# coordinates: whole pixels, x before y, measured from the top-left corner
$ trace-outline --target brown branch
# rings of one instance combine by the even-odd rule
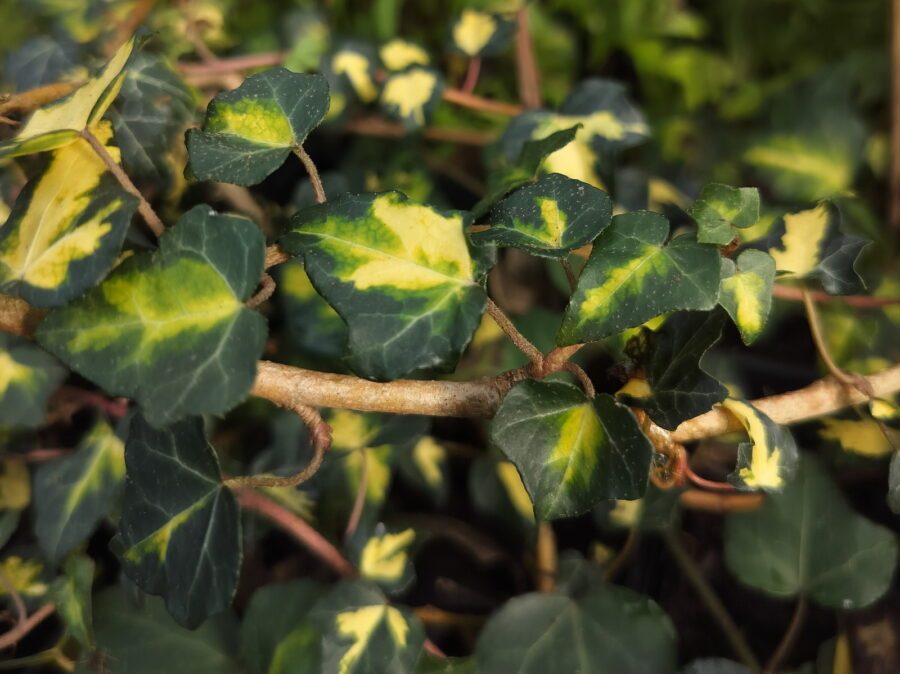
[[[823,291],[809,290],[809,294],[814,301],[819,303],[836,302],[842,302],[850,306],[861,308],[878,308],[887,306],[900,305],[900,298],[890,298],[861,295],[831,295]],[[773,297],[785,300],[803,302],[804,288],[775,284],[772,291]]]
[[[806,598],[801,594],[797,599],[791,621],[788,628],[766,666],[763,670],[764,674],[777,674],[784,659],[788,656],[796,641],[800,631],[804,623],[808,607]]]
[[[542,104],[540,88],[539,72],[535,58],[529,25],[528,14],[528,4],[524,3],[517,12],[516,54],[517,74],[520,98],[526,108],[540,108]]]
[[[604,571],[604,579],[608,584],[613,581],[637,548],[640,538],[640,533],[637,527],[630,528],[627,536],[622,546],[613,558],[608,563]]]
[[[473,57],[469,59],[466,76],[464,81],[460,88],[462,92],[469,94],[473,93],[478,81],[481,69],[482,61],[481,57]]]
[[[0,650],[5,649],[17,643],[48,617],[54,613],[56,609],[55,604],[49,603],[44,605],[24,620],[18,623],[10,630],[0,636]]]
[[[248,308],[256,308],[270,298],[276,289],[276,284],[272,277],[267,273],[263,272],[260,281],[260,290],[247,300],[245,304]]]
[[[138,210],[151,229],[158,237],[162,235],[165,229],[164,225],[149,203],[118,164],[107,151],[103,145],[93,134],[89,129],[85,128],[80,135],[86,140],[94,151],[101,159],[109,170],[117,180],[124,190],[137,197],[139,201]]]
[[[540,350],[518,330],[512,322],[494,301],[488,298],[486,305],[486,311],[517,348],[525,354],[536,367],[541,368],[544,358],[544,356]]]
[[[349,517],[345,528],[344,539],[346,541],[352,538],[358,527],[364,511],[369,479],[369,467],[367,449],[363,448],[357,451],[361,451],[361,470],[357,490]]]
[[[0,115],[19,114],[25,114],[44,106],[67,95],[84,84],[84,82],[57,82],[22,92],[0,97]]]
[[[327,199],[322,182],[315,164],[309,155],[302,146],[294,147],[294,153],[301,161],[308,175],[315,195],[316,201],[319,204],[325,203]]]
[[[755,510],[761,506],[765,497],[760,493],[743,493],[737,492],[733,493],[715,492],[700,490],[686,490],[679,495],[679,504],[686,509],[719,514],[731,512],[741,512]]]
[[[443,93],[443,99],[444,101],[474,110],[506,116],[515,116],[523,113],[523,107],[517,104],[508,103],[485,98],[456,89],[446,88]]]
[[[367,116],[353,119],[349,121],[341,128],[344,132],[362,135],[393,138],[402,138],[410,135],[410,131],[400,124],[392,122],[376,116]],[[449,142],[466,145],[483,146],[493,142],[496,138],[495,134],[465,129],[458,129],[438,127],[427,127],[422,130],[422,137],[429,140]]]
[[[282,250],[276,243],[266,248],[266,254],[264,264],[264,269],[268,269],[279,264],[289,261],[293,257]]]
[[[552,526],[549,522],[539,522],[538,527],[536,549],[536,586],[539,592],[552,592],[556,586],[557,564],[557,551],[556,540]]]

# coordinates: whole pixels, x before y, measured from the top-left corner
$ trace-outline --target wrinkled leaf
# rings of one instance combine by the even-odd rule
[[[613,498],[635,499],[644,495],[653,448],[629,410],[604,393],[591,402],[577,387],[564,383],[527,380],[515,385],[504,399],[491,425],[491,440],[517,467],[535,507],[535,515],[544,520],[573,516],[588,510],[603,500]]]
[[[515,32],[515,23],[505,18],[499,14],[487,12],[472,8],[465,8],[451,27],[451,36],[453,47],[463,54],[471,58],[497,54],[505,50]]]
[[[391,74],[385,81],[381,92],[380,103],[387,115],[403,123],[407,128],[415,130],[423,127],[430,118],[433,111],[440,101],[444,86],[443,79],[439,72],[431,68],[417,66],[413,66],[402,72]]]
[[[62,618],[69,633],[82,645],[89,647],[94,646],[94,637],[92,621],[92,589],[95,567],[94,562],[87,556],[75,556],[68,559],[63,567],[64,575],[54,584],[53,593],[58,613]]]
[[[702,243],[725,245],[731,242],[734,237],[733,227],[746,228],[756,223],[759,218],[759,208],[760,204],[759,193],[756,188],[735,188],[727,185],[712,183],[704,187],[698,199],[691,207],[688,212],[698,225],[697,240]]]
[[[782,490],[786,483],[790,481],[796,468],[798,457],[797,447],[789,430],[773,422],[770,418],[748,403],[740,400],[729,399],[721,403],[723,407],[738,419],[744,427],[751,441],[739,444],[736,470],[728,479],[741,488],[774,492]]]
[[[749,249],[742,252],[738,257],[736,263],[728,258],[721,258],[721,280],[719,302],[729,314],[737,327],[745,344],[749,345],[757,339],[765,326],[771,306],[773,289],[776,270],[773,258],[768,254],[757,250]]]
[[[152,422],[160,425],[192,414],[223,413],[245,398],[255,377],[256,362],[262,352],[266,334],[265,319],[242,304],[257,285],[263,265],[264,241],[261,232],[250,220],[217,214],[206,206],[197,206],[183,215],[177,225],[162,235],[158,252],[135,254],[119,266],[104,282],[73,303],[50,313],[37,331],[40,343],[79,373],[101,386],[107,393],[129,397],[139,402]]]
[[[46,415],[49,398],[66,376],[66,371],[55,358],[27,340],[7,333],[0,332],[0,425],[34,427],[42,424]]]
[[[178,623],[192,629],[201,624],[206,618],[227,608],[236,589],[241,557],[240,521],[237,503],[231,491],[223,485],[216,454],[205,439],[202,420],[198,418],[187,419],[165,429],[157,430],[138,414],[132,421],[126,448],[127,474],[119,532],[113,542],[126,574],[146,592],[163,596],[168,610]]]
[[[715,247],[698,243],[692,235],[682,235],[665,244],[669,231],[668,221],[659,214],[644,211],[615,216],[610,226],[595,240],[592,252],[580,276],[576,290],[567,309],[558,337],[558,344],[564,345],[597,340],[628,328],[635,327],[660,314],[677,310],[710,310],[717,302],[720,277],[719,253]]]

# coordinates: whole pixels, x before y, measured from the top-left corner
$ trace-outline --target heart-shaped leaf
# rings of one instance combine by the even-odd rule
[[[727,258],[722,258],[721,278],[719,302],[726,310],[738,328],[744,343],[749,345],[759,337],[766,323],[771,306],[773,286],[776,272],[775,263],[770,255],[761,251],[749,249],[742,252],[738,257],[736,263]]]
[[[256,185],[278,168],[293,150],[300,147],[309,133],[324,117],[329,105],[328,83],[322,75],[300,74],[278,67],[261,72],[248,78],[235,90],[219,94],[210,102],[202,128],[189,130],[186,137],[189,156],[188,173],[201,180],[212,180],[244,185]]]
[[[292,220],[294,230],[281,239],[283,248],[293,254],[302,254],[306,271],[315,287],[349,325],[350,364],[359,374],[376,379],[395,379],[417,370],[453,366],[477,327],[487,298],[479,282],[485,272],[471,256],[464,233],[465,215],[457,211],[444,212],[411,201],[398,192],[354,196],[350,195],[299,211]]]
[[[660,314],[677,310],[710,310],[717,303],[720,277],[720,257],[716,247],[698,243],[692,235],[682,235],[665,244],[670,229],[667,220],[659,214],[645,211],[615,216],[610,226],[595,240],[592,252],[580,276],[577,287],[568,306],[557,338],[560,346],[597,340],[628,328],[635,327]]]
[[[725,245],[734,239],[733,227],[746,228],[756,223],[759,218],[760,199],[757,188],[738,188],[716,183],[704,186],[698,199],[691,207],[688,212],[698,225],[698,242]]]
[[[42,424],[46,416],[48,399],[66,376],[66,371],[57,360],[27,340],[7,333],[0,332],[0,425],[35,427]]]
[[[259,282],[264,256],[264,240],[258,228],[250,220],[217,214],[206,206],[197,206],[183,215],[177,225],[161,236],[159,252],[135,254],[120,265],[103,283],[72,304],[51,312],[38,329],[39,342],[71,367],[112,394],[136,399],[153,422],[162,425],[191,414],[221,414],[245,398],[255,376],[256,362],[262,352],[266,334],[265,319],[242,304]]]
[[[789,430],[775,423],[766,415],[748,403],[733,399],[729,399],[721,403],[723,407],[740,421],[750,438],[750,442],[739,444],[736,470],[728,479],[741,488],[755,490],[780,491],[791,478],[796,468],[798,457],[797,447]]]

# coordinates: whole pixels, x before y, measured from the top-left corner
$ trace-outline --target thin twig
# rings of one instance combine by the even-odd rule
[[[525,354],[534,365],[540,368],[542,365],[544,357],[540,350],[519,331],[512,322],[500,308],[492,299],[487,298],[486,311],[502,330],[516,346],[521,351]]]
[[[832,295],[823,291],[813,290],[807,290],[812,299],[818,303],[841,302],[857,308],[877,308],[900,305],[900,298],[894,297],[893,298],[862,295]],[[773,297],[785,300],[803,302],[804,288],[775,283],[772,291]]]
[[[38,625],[55,612],[56,608],[54,603],[49,603],[42,606],[23,621],[19,623],[9,631],[0,636],[0,650],[5,649],[17,643],[29,633]]]
[[[358,527],[364,511],[368,487],[369,469],[367,450],[364,448],[359,450],[361,458],[361,470],[356,493],[351,511],[346,526],[343,539],[347,540],[351,539]]]
[[[779,670],[783,662],[790,653],[798,637],[805,620],[808,605],[805,596],[801,594],[798,597],[790,624],[766,666],[764,670],[764,674],[776,674]]]
[[[579,381],[587,397],[591,399],[595,398],[596,394],[593,384],[584,370],[578,364],[568,361],[562,364],[562,369],[574,375]]]
[[[542,105],[540,89],[539,73],[534,54],[533,45],[529,28],[528,13],[528,3],[523,3],[516,13],[517,26],[516,43],[516,52],[517,72],[520,98],[526,108],[538,108]]]
[[[522,106],[515,104],[498,101],[481,97],[455,89],[448,88],[443,91],[443,100],[464,107],[474,110],[506,116],[517,116],[523,112]]]
[[[5,100],[0,100],[0,115],[17,114],[25,114],[44,106],[67,95],[84,84],[83,80],[72,82],[59,82],[46,85],[22,92],[9,95]]]
[[[151,229],[158,237],[164,233],[165,226],[152,207],[118,164],[107,151],[103,144],[86,128],[81,131],[81,136],[85,139],[118,181],[124,190],[137,197],[139,201],[138,210]]]
[[[482,63],[482,58],[477,56],[469,59],[466,76],[464,81],[460,89],[463,92],[469,94],[473,93],[478,81]]]
[[[302,163],[308,175],[315,194],[316,202],[319,204],[325,203],[327,199],[318,171],[312,159],[302,146],[298,146],[294,148],[294,152]]]
[[[733,512],[744,512],[756,510],[763,504],[765,497],[762,493],[746,493],[736,492],[732,493],[707,491],[692,489],[682,492],[679,496],[679,504],[685,509],[718,514]]]
[[[709,480],[700,476],[693,471],[686,453],[685,452],[682,468],[684,476],[692,483],[697,486],[714,491],[727,492],[735,492],[736,488],[732,484]]]
[[[338,131],[363,135],[393,138],[402,138],[410,135],[410,131],[402,125],[376,116],[365,116],[350,120],[341,127],[337,127]],[[496,135],[491,133],[467,129],[460,129],[440,127],[425,127],[421,132],[421,136],[428,140],[456,143],[465,145],[482,146],[487,145],[496,140]]]
[[[552,525],[548,522],[540,522],[538,526],[536,549],[536,585],[539,592],[552,592],[556,586],[557,564],[557,553],[556,540]]]
[[[687,580],[697,593],[701,601],[717,624],[728,641],[738,659],[754,672],[760,672],[760,665],[752,650],[747,643],[742,633],[692,558],[682,545],[677,532],[668,530],[662,534],[671,555]]]
[[[270,298],[276,289],[276,284],[272,277],[267,273],[263,272],[260,281],[260,290],[247,300],[244,304],[249,308],[256,308]]]
[[[264,264],[264,269],[268,270],[269,268],[288,261],[293,257],[281,249],[276,243],[267,247]]]

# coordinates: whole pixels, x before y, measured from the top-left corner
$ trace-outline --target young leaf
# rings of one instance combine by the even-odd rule
[[[380,100],[381,105],[387,114],[401,122],[408,128],[414,130],[423,127],[440,101],[444,86],[443,79],[439,72],[431,68],[413,66],[402,72],[391,74],[384,83]]]
[[[577,387],[564,383],[527,380],[515,385],[504,399],[491,425],[491,440],[516,466],[533,501],[537,517],[544,520],[573,516],[586,511],[605,499],[615,498],[636,499],[643,495],[648,479],[652,447],[629,410],[604,393],[591,402]]]
[[[111,269],[121,249],[130,220],[138,204],[137,198],[123,190],[85,140],[79,139],[55,151],[42,174],[29,182],[18,197],[7,222],[0,230],[0,291],[14,293],[34,305],[44,307],[59,306],[77,297],[100,281]],[[113,158],[118,160],[119,152],[112,144],[112,129],[105,121],[93,130]]]
[[[673,430],[682,422],[707,411],[727,397],[727,388],[703,370],[700,364],[705,353],[719,341],[726,318],[724,312],[720,310],[711,313],[689,312],[674,314],[656,332],[645,329],[642,333],[642,366],[646,374],[647,391],[629,393],[628,388],[624,391],[628,404],[644,409],[653,421],[664,428]]]
[[[46,415],[48,399],[66,376],[66,371],[57,360],[27,340],[7,333],[0,332],[0,425],[34,427],[42,424]]]
[[[479,282],[484,272],[470,254],[463,229],[466,217],[459,211],[444,212],[411,201],[399,192],[342,197],[301,211],[292,218],[293,231],[282,238],[282,247],[291,254],[303,254],[305,267],[313,284],[349,325],[350,367],[366,377],[385,380],[395,379],[417,370],[452,366],[471,338],[485,305],[486,296]]]
[[[123,44],[99,73],[69,95],[36,111],[13,139],[0,144],[0,157],[19,156],[59,148],[75,141],[83,130],[99,121],[117,95],[122,83],[122,72],[133,52],[135,42],[133,38]]]
[[[750,227],[758,221],[760,204],[759,193],[756,188],[735,188],[727,185],[712,183],[704,187],[698,199],[691,207],[688,212],[698,225],[697,241],[704,243],[726,245],[734,239],[733,227],[744,228]]]
[[[417,44],[401,38],[395,38],[384,44],[379,49],[379,57],[385,69],[391,72],[400,72],[413,65],[424,66],[430,65],[429,53]]]
[[[453,47],[462,54],[471,58],[497,54],[505,50],[515,31],[515,24],[511,21],[498,14],[486,12],[471,8],[465,8],[451,27],[451,37]]]
[[[421,623],[408,609],[391,606],[380,592],[363,581],[341,581],[318,602],[310,614],[310,620],[323,636],[322,649],[322,671],[346,674],[367,674],[372,673],[411,674],[421,654],[425,636]]]
[[[40,465],[35,474],[35,530],[41,550],[47,559],[54,564],[89,537],[99,523],[113,509],[121,490],[125,474],[124,443],[107,422],[98,419],[74,452],[66,457]]]
[[[534,255],[553,258],[564,258],[570,251],[590,243],[609,225],[612,214],[612,202],[606,193],[582,182],[557,174],[550,174],[539,179],[536,183],[520,188],[494,206],[489,217],[490,228],[472,234],[471,239],[477,243],[493,243],[500,246],[520,248]]]
[[[293,149],[300,147],[308,135],[324,117],[329,105],[328,83],[322,75],[300,74],[278,67],[250,76],[237,89],[217,95],[209,104],[202,129],[189,129],[186,138],[189,156],[187,173],[201,180],[212,180],[244,185],[256,185],[281,166]]]
[[[758,510],[727,515],[725,530],[725,560],[730,569],[740,581],[769,594],[785,598],[800,594],[825,607],[845,610],[862,608],[877,600],[889,589],[897,561],[897,542],[894,533],[856,514],[847,504],[843,495],[818,461],[806,455],[801,461],[795,479],[787,485],[782,493],[768,496]]]
[[[264,242],[261,232],[250,220],[217,214],[206,206],[198,206],[185,213],[176,225],[160,238],[160,249],[153,253],[139,253],[127,259],[102,284],[68,306],[52,311],[37,330],[40,343],[79,373],[97,383],[109,393],[137,399],[152,422],[161,425],[192,414],[222,414],[246,397],[255,376],[256,362],[262,352],[266,334],[265,319],[242,304],[259,282],[264,256]]]
[[[610,226],[595,240],[593,248],[568,307],[557,338],[560,346],[597,340],[628,328],[637,326],[660,314],[677,310],[710,310],[717,302],[720,277],[720,257],[716,247],[698,243],[692,235],[682,235],[665,244],[669,229],[667,220],[659,214],[643,211],[614,216]]]
[[[781,242],[767,250],[775,261],[777,271],[798,279],[809,278],[818,279],[829,294],[849,294],[860,291],[864,285],[855,268],[856,261],[862,249],[871,242],[858,236],[840,234],[841,213],[833,202],[823,201],[813,208],[785,216],[779,228]]]
[[[223,485],[216,455],[205,439],[202,418],[190,418],[158,431],[139,414],[132,420],[126,448],[127,473],[119,531],[112,543],[128,576],[145,592],[163,596],[168,610],[178,623],[193,630],[207,618],[228,608],[236,589],[241,557],[240,519],[236,500],[230,490]]]
[[[773,288],[776,270],[773,258],[767,253],[749,248],[738,256],[736,264],[728,258],[721,258],[721,278],[719,303],[728,313],[738,328],[744,343],[749,345],[759,337],[766,323],[771,306]]]
[[[676,670],[676,635],[669,618],[652,600],[625,588],[607,586],[576,598],[550,593],[535,593],[519,596],[507,602],[488,622],[479,636],[476,653],[479,672],[515,672],[519,674],[542,674],[546,672],[607,672],[621,674],[669,673]]]
[[[69,632],[79,643],[89,648],[94,646],[94,636],[92,622],[92,590],[95,568],[94,562],[87,556],[74,556],[67,559],[63,569],[65,574],[53,585],[53,593],[58,613],[62,618]]]
[[[746,430],[751,442],[739,444],[736,472],[729,476],[729,480],[741,488],[774,492],[781,491],[794,474],[798,460],[798,451],[792,435],[789,430],[776,424],[767,416],[748,403],[733,399],[723,401],[722,406],[739,420]]]
[[[410,528],[394,531],[388,531],[379,526],[380,530],[375,532],[369,539],[364,542],[358,556],[358,566],[361,577],[375,584],[388,593],[400,590],[411,582],[413,573],[410,550],[416,540],[415,531]]]

